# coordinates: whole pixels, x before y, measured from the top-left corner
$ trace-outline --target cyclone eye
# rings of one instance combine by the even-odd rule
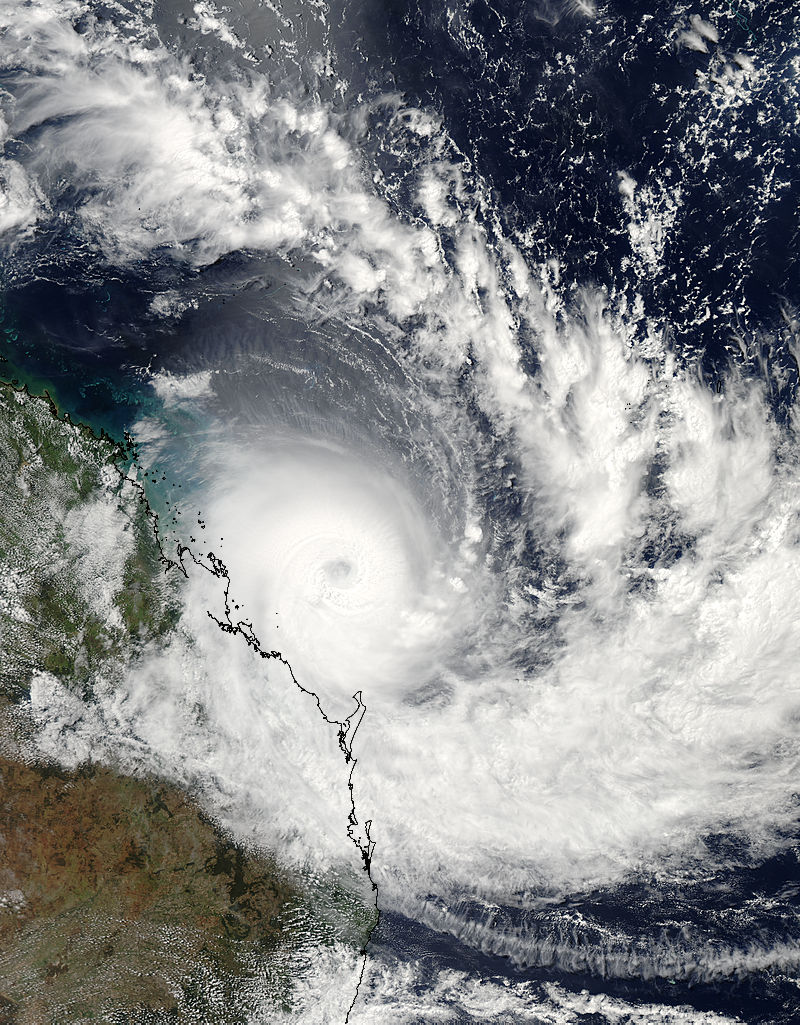
[[[329,561],[325,564],[324,569],[325,574],[329,582],[333,585],[339,587],[347,587],[352,584],[354,575],[354,566],[349,560],[342,558]]]

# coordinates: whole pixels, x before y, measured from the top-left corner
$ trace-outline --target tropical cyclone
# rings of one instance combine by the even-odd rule
[[[318,693],[328,714],[342,715],[350,705],[353,690],[368,688],[373,703],[387,706],[427,684],[430,670],[462,646],[471,618],[466,582],[475,568],[467,552],[456,566],[449,548],[416,499],[400,468],[386,467],[331,440],[269,435],[233,454],[229,453],[216,475],[208,516],[226,532],[225,559],[236,582],[236,594],[260,637],[272,635],[294,667],[299,680]]]
[[[88,707],[43,676],[30,697],[54,751],[115,749],[197,789],[236,835],[280,851],[285,862],[369,891],[365,862],[381,886],[382,922],[363,981],[368,1019],[534,1019],[539,999],[499,955],[561,985],[588,971],[597,996],[548,991],[544,1019],[704,1020],[703,1006],[772,1023],[796,1004],[797,670],[800,653],[796,265],[796,89],[791,68],[797,11],[783,0],[750,12],[768,34],[752,49],[729,11],[691,10],[683,3],[401,4],[380,7],[385,24],[360,2],[285,9],[285,57],[251,65],[243,44],[264,8],[247,2],[221,14],[205,3],[177,24],[172,4],[101,18],[85,3],[2,6],[7,249],[14,301],[29,327],[74,359],[82,392],[107,372],[150,469],[147,494],[155,501],[168,468],[185,498],[160,521],[202,541],[182,558],[180,622]],[[364,962],[321,959],[296,985],[343,1017]],[[698,1013],[653,1009],[652,1000],[692,1002]],[[375,828],[352,822],[354,789]],[[632,992],[638,1011],[614,1002]]]

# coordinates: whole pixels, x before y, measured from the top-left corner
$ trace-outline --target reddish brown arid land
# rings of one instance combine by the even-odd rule
[[[214,994],[246,976],[252,954],[266,954],[285,939],[281,916],[294,902],[295,892],[271,861],[232,844],[179,790],[155,781],[123,777],[107,769],[92,768],[71,772],[31,766],[0,757],[0,1023],[26,1023],[109,1019],[106,1015],[125,1010],[138,1020],[149,1011],[170,1011],[180,1021],[193,1003],[198,1014],[205,1004],[204,987]]]

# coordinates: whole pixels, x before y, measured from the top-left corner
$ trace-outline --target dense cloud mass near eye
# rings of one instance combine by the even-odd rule
[[[189,28],[218,47],[205,61],[162,36],[139,9],[107,19],[79,3],[3,5],[4,153],[0,226],[14,276],[26,284],[68,273],[76,252],[99,281],[130,281],[156,339],[137,363],[143,401],[132,425],[144,466],[164,467],[187,488],[162,523],[165,547],[188,544],[181,622],[167,645],[150,645],[86,708],[43,675],[32,693],[43,748],[69,763],[92,751],[196,785],[229,828],[316,876],[365,887],[353,838],[376,844],[371,870],[388,923],[378,937],[352,1021],[728,1021],[714,1002],[661,1007],[662,990],[601,991],[603,978],[707,982],[772,972],[794,977],[800,952],[792,894],[764,910],[736,875],[793,855],[797,832],[796,770],[800,751],[800,557],[796,386],[797,322],[776,296],[769,324],[741,306],[741,332],[715,310],[721,356],[711,361],[688,333],[679,339],[656,297],[688,218],[688,188],[621,164],[610,169],[604,201],[616,203],[626,285],[579,273],[552,247],[547,261],[507,210],[479,160],[431,103],[337,79],[328,52],[309,55],[318,91],[298,89],[277,57],[271,74],[246,63],[241,32],[210,5],[196,5]],[[396,923],[448,937],[474,956],[592,977],[601,989],[577,993],[566,976],[500,979],[501,969],[437,949],[428,966]],[[721,111],[751,102],[752,60],[737,51],[716,81],[711,66],[697,79],[709,95],[708,138],[719,132]],[[659,59],[697,59],[726,44],[710,21],[681,7],[664,27]],[[334,980],[352,976],[349,956],[330,949],[298,976],[297,1005],[287,1020],[316,1021]],[[554,32],[611,32],[614,13],[590,4],[538,5],[532,18]],[[351,775],[336,734],[363,701]],[[713,300],[690,294],[675,322],[706,324]],[[726,908],[704,903],[716,884],[737,895]],[[246,636],[286,661],[261,661]],[[643,918],[626,917],[628,894]],[[64,243],[38,250],[42,234]]]

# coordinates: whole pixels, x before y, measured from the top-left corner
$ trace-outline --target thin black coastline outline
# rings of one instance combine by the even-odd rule
[[[365,820],[363,842],[354,831],[359,824],[355,807],[353,778],[357,762],[352,749],[354,738],[367,710],[360,690],[353,695],[356,705],[354,711],[342,721],[330,718],[323,709],[318,695],[298,681],[288,660],[278,650],[264,650],[249,621],[241,620],[235,623],[231,620],[230,587],[230,576],[224,563],[210,550],[207,556],[210,568],[185,545],[178,544],[178,563],[161,553],[169,564],[178,568],[188,579],[188,574],[182,560],[186,553],[198,567],[225,581],[224,599],[225,603],[225,619],[220,619],[208,609],[207,614],[224,633],[241,635],[247,644],[263,659],[272,659],[280,662],[286,667],[295,686],[303,693],[313,698],[322,717],[329,725],[337,727],[338,745],[350,767],[348,782],[350,805],[348,816],[347,835],[359,850],[365,872],[375,895],[376,917],[361,951],[363,959],[355,993],[344,1019],[347,1024],[358,997],[366,968],[367,944],[378,923],[380,912],[377,899],[378,887],[372,876],[371,867],[375,844],[371,837],[372,819]],[[125,479],[142,490],[140,501],[147,503],[147,513],[158,519],[158,513],[152,513],[143,490],[143,486],[126,475]]]
[[[353,741],[366,712],[360,689],[353,696],[357,707],[342,721],[332,719],[325,713],[318,695],[298,681],[288,660],[277,650],[264,650],[249,621],[233,622],[231,618],[230,589],[231,581],[227,568],[222,561],[209,550],[207,558],[210,565],[206,565],[188,546],[177,543],[178,561],[168,556],[164,550],[159,528],[159,515],[151,506],[142,483],[121,467],[120,462],[136,467],[140,466],[136,443],[128,431],[124,432],[124,445],[102,429],[98,432],[88,424],[72,420],[68,411],[62,414],[47,388],[40,394],[31,393],[26,383],[0,378],[0,386],[5,386],[34,400],[46,402],[53,419],[86,432],[94,441],[106,442],[112,446],[110,461],[122,481],[130,485],[137,491],[140,504],[150,522],[165,574],[171,569],[177,569],[187,580],[189,575],[183,560],[185,554],[199,567],[218,579],[224,579],[225,619],[221,620],[208,609],[207,614],[225,633],[240,634],[248,645],[264,659],[275,659],[286,667],[295,686],[303,693],[313,698],[322,717],[329,725],[338,727],[337,734],[338,745],[350,767],[348,782],[350,801],[347,836],[357,847],[374,895],[376,915],[361,951],[362,965],[354,995],[344,1020],[346,1025],[358,998],[366,969],[367,946],[380,918],[377,884],[373,878],[371,869],[375,843],[371,838],[372,819],[364,821],[364,841],[355,834],[355,827],[359,825],[355,807],[353,775],[358,761],[352,752]]]
[[[325,712],[317,694],[299,682],[288,660],[277,650],[267,650],[262,647],[250,621],[240,620],[234,623],[231,617],[230,589],[231,583],[230,575],[224,563],[210,549],[207,556],[208,565],[186,545],[177,543],[178,562],[165,554],[158,526],[159,514],[152,509],[142,483],[122,470],[115,460],[114,465],[122,480],[134,487],[137,491],[146,516],[151,522],[154,538],[159,550],[159,559],[167,572],[172,568],[178,569],[188,580],[188,572],[182,559],[186,554],[196,565],[216,578],[225,581],[224,596],[225,612],[223,621],[206,609],[207,614],[224,633],[241,635],[247,644],[265,660],[272,659],[279,661],[286,667],[295,686],[303,693],[314,699],[320,714],[326,723],[337,728],[338,745],[350,767],[348,778],[350,809],[348,815],[347,836],[359,851],[364,869],[374,894],[376,915],[361,951],[362,965],[354,995],[344,1019],[346,1025],[358,998],[366,969],[367,957],[367,945],[379,921],[378,888],[371,871],[375,843],[371,838],[372,819],[364,820],[364,841],[355,834],[355,827],[359,825],[355,806],[353,777],[358,760],[352,752],[353,741],[366,712],[366,707],[360,690],[353,695],[356,705],[354,711],[342,721],[330,718]],[[129,432],[124,431],[125,445],[114,442],[121,459],[133,466],[139,466],[138,451],[135,441]],[[58,417],[58,409],[48,394],[53,414]],[[79,425],[94,434],[86,424]]]

